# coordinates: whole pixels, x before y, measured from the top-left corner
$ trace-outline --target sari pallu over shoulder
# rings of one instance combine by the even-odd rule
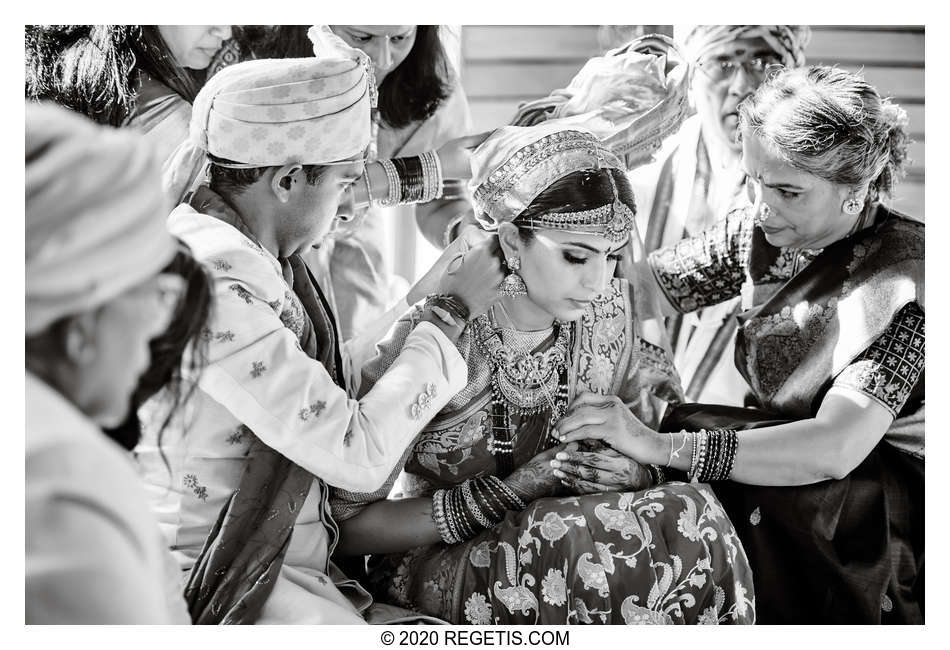
[[[834,378],[887,329],[898,312],[912,301],[924,307],[924,225],[879,206],[873,215],[873,224],[854,235],[829,246],[764,302],[738,316],[740,326],[736,346],[736,363],[762,407],[792,420],[813,416]],[[765,275],[768,264],[767,246],[757,246],[756,238],[764,238],[760,230],[755,230],[748,273],[754,285],[758,275]]]

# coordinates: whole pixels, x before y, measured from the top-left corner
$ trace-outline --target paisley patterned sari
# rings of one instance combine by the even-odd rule
[[[751,577],[744,551],[729,520],[708,485],[669,483],[640,491],[536,499],[522,512],[508,512],[503,522],[456,546],[441,543],[373,559],[372,581],[376,598],[457,623],[491,624],[644,623],[750,623],[756,618]],[[626,280],[615,278],[604,294],[594,302],[580,321],[572,323],[568,378],[569,400],[581,391],[618,395],[643,421],[657,423],[666,404],[682,398],[678,378],[663,347],[655,343],[652,325],[634,319],[633,294]],[[457,344],[469,367],[469,383],[425,428],[385,486],[375,494],[357,494],[336,490],[330,500],[338,521],[354,516],[367,504],[386,498],[395,483],[400,497],[430,496],[436,489],[457,485],[471,477],[498,474],[498,465],[487,444],[491,411],[490,364],[466,330]],[[398,322],[391,339],[382,345],[379,357],[365,370],[361,391],[367,390],[393,359],[420,313],[417,309]],[[515,467],[529,460],[546,445],[543,416],[522,420],[513,442]],[[536,347],[543,350],[555,337],[549,336]],[[502,337],[517,334],[503,329]]]
[[[657,280],[674,306],[685,312],[742,295],[744,311],[739,315],[735,362],[753,394],[758,408],[746,409],[696,404],[678,406],[669,413],[661,430],[712,428],[754,428],[813,417],[830,387],[861,393],[887,409],[896,418],[880,444],[847,478],[799,487],[763,487],[722,482],[714,486],[748,550],[755,574],[760,623],[923,623],[924,289],[924,225],[878,205],[864,216],[856,232],[822,250],[795,250],[770,246],[745,208],[731,213],[723,222],[697,236],[651,254],[650,262]]]

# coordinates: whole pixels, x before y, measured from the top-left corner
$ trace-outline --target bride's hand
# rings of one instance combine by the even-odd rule
[[[556,477],[550,463],[557,453],[564,450],[564,446],[557,446],[542,452],[516,469],[503,481],[527,504],[537,499],[554,495],[561,491],[560,479]]]
[[[617,396],[582,393],[574,400],[567,413],[556,425],[556,435],[562,444],[582,440],[600,440],[616,450],[642,464],[665,464],[669,458],[661,450],[669,447],[668,436],[661,436],[638,420]]]
[[[554,473],[566,487],[576,494],[588,494],[602,492],[627,491],[638,491],[649,487],[653,481],[650,473],[643,465],[611,448],[605,447],[595,449],[581,450],[576,447],[576,443],[570,443],[563,451],[559,452],[551,462]]]

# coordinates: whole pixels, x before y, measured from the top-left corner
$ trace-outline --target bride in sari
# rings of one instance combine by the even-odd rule
[[[641,318],[656,295],[632,281],[614,277],[620,255],[636,248],[635,205],[623,162],[588,129],[553,119],[538,126],[500,128],[473,153],[474,203],[483,228],[496,232],[510,272],[503,286],[504,296],[491,312],[467,322],[457,345],[469,367],[469,383],[427,425],[383,487],[372,495],[336,490],[331,497],[332,513],[341,526],[340,552],[349,555],[373,554],[369,579],[379,599],[458,623],[749,623],[755,621],[752,579],[745,553],[726,514],[707,485],[665,482],[659,467],[642,467],[605,448],[600,455],[612,455],[627,490],[608,492],[593,476],[565,487],[549,466],[559,448],[552,429],[571,403],[589,394],[616,395],[638,419],[658,424],[666,405],[683,399],[678,377],[670,362],[661,321]],[[418,307],[400,320],[364,371],[360,391],[369,390],[399,352],[421,313]],[[425,411],[423,403],[408,408]]]

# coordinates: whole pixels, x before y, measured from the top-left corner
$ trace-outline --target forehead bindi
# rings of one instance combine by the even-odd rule
[[[756,37],[752,38],[741,38],[721,46],[715,49],[707,55],[706,59],[723,60],[776,56],[776,53],[762,37]]]
[[[774,151],[763,143],[759,137],[746,132],[743,136],[742,143],[742,158],[741,165],[744,173],[770,187],[783,187],[808,188],[811,184],[809,180],[810,175],[795,168]]]

